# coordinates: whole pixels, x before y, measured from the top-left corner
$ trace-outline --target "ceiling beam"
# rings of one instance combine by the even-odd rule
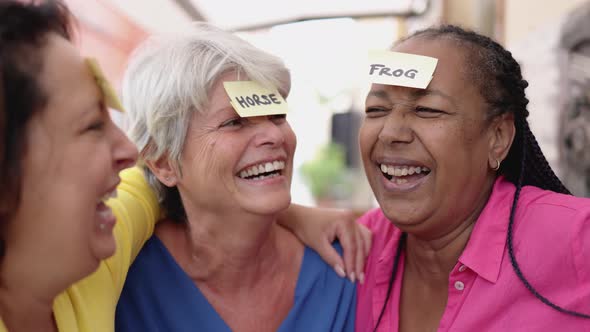
[[[173,0],[185,13],[192,21],[207,21],[207,20],[192,2],[191,0]]]

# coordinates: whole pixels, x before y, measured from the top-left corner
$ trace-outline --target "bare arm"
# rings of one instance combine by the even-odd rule
[[[371,232],[365,227],[356,222],[358,216],[352,210],[345,210],[308,207],[293,204],[280,216],[279,223],[294,233],[300,240],[313,249],[330,265],[335,269],[336,273],[343,277],[347,276],[353,282],[357,280],[364,283],[364,263],[371,246]],[[343,259],[331,245],[335,239],[339,240],[344,250]]]

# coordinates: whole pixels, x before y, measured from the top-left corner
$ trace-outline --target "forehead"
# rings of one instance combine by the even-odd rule
[[[438,62],[431,82],[429,88],[435,89],[443,92],[448,95],[458,99],[462,98],[466,94],[480,94],[467,71],[469,70],[465,55],[465,51],[454,42],[447,39],[433,39],[417,37],[403,42],[393,48],[393,51],[432,57],[438,59]]]
[[[42,49],[43,59],[43,63],[42,70],[39,77],[39,82],[41,87],[48,97],[47,112],[58,111],[60,112],[54,116],[74,116],[78,115],[75,111],[81,111],[98,103],[102,96],[93,76],[84,60],[79,54],[78,50],[69,42],[63,38],[55,34],[49,34],[47,42]]]
[[[209,90],[208,97],[209,95],[208,105],[205,111],[205,116],[210,117],[217,115],[222,111],[226,113],[229,112],[235,112],[230,102],[230,98],[225,89],[223,83],[228,81],[249,80],[244,74],[240,75],[235,71],[229,71],[220,75],[216,80]]]
[[[230,99],[224,87],[223,83],[229,81],[248,80],[248,78],[243,75],[238,76],[238,72],[232,70],[219,75],[219,76],[211,87],[209,93],[210,98],[210,102],[213,106],[220,103],[225,103],[229,104]]]

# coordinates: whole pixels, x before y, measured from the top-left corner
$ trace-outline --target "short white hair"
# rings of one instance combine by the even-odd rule
[[[122,95],[123,103],[129,118],[129,136],[138,148],[144,161],[150,160],[154,161],[166,154],[173,164],[180,171],[179,163],[192,113],[205,111],[209,105],[209,91],[221,75],[231,71],[242,74],[266,87],[276,87],[286,98],[290,89],[290,75],[282,60],[277,57],[259,49],[234,34],[205,23],[197,23],[188,31],[180,35],[152,37],[142,44],[133,54],[124,77]],[[149,183],[157,192],[161,203],[165,198],[165,188],[144,164]]]

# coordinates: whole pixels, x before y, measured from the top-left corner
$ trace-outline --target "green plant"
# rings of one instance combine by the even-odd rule
[[[320,149],[313,160],[304,163],[301,168],[302,176],[309,185],[312,193],[317,200],[335,198],[336,194],[335,189],[341,189],[346,182],[347,176],[347,170],[345,162],[345,158],[344,149],[339,145],[335,143],[329,143]]]

